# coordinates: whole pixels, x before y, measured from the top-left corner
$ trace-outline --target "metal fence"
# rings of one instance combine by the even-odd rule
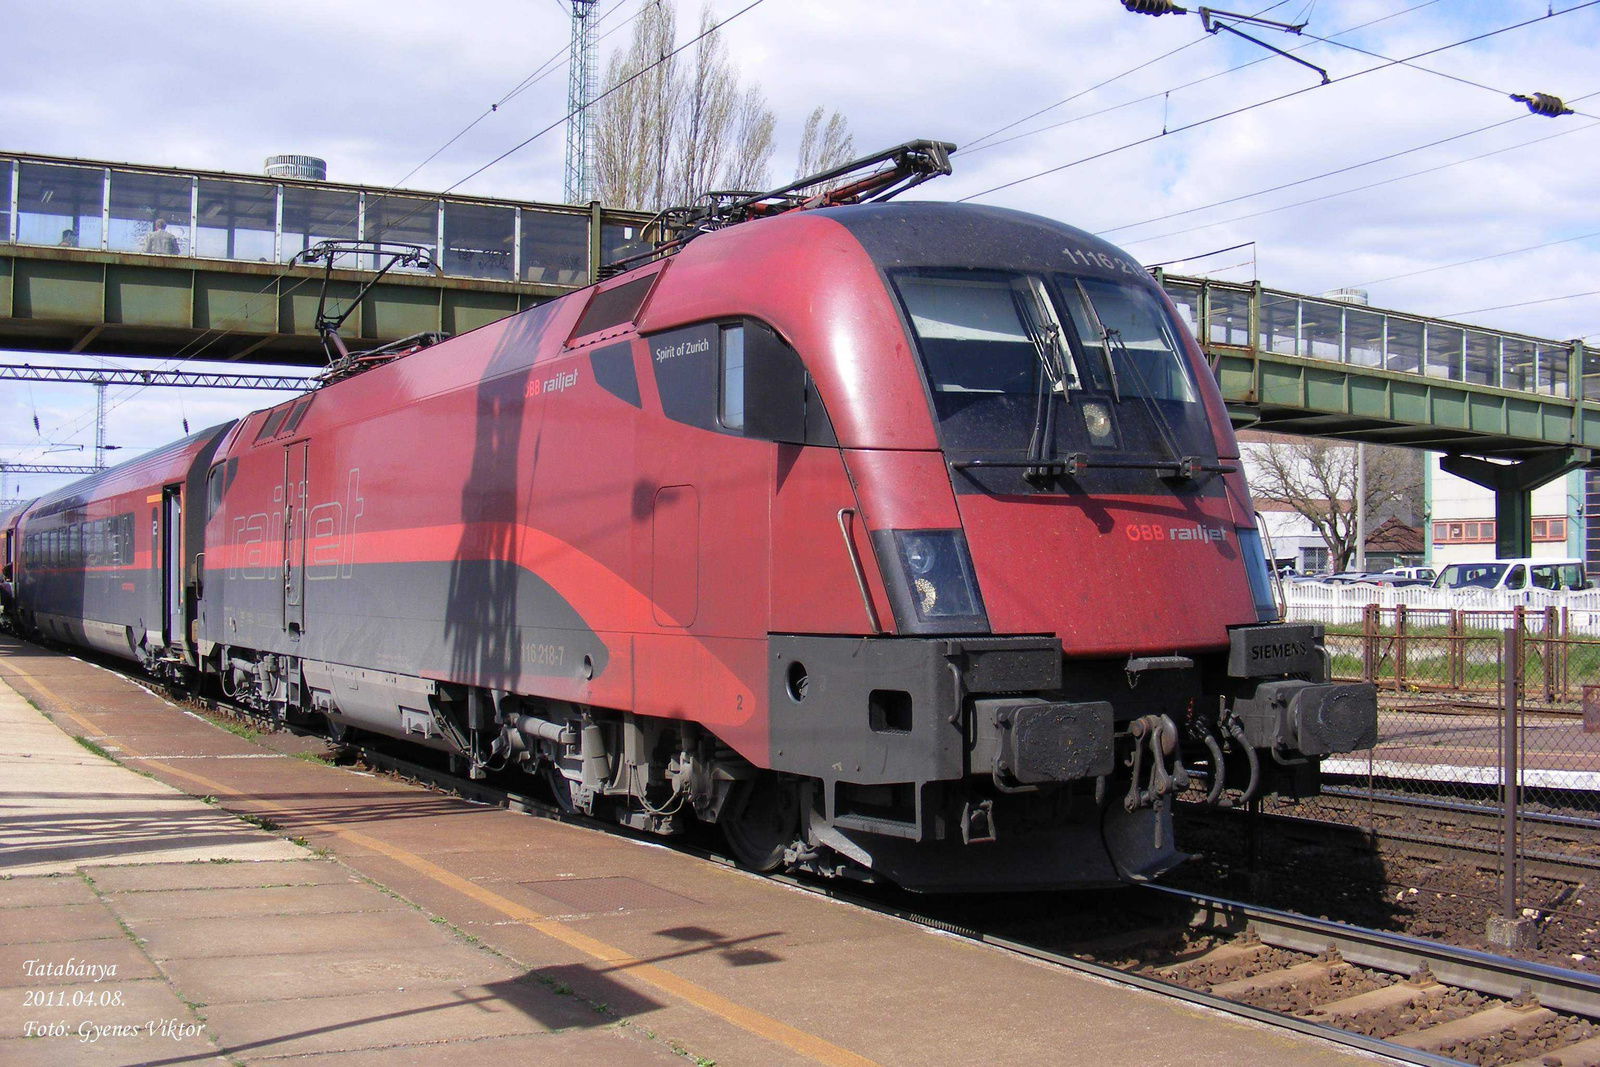
[[[1378,688],[1379,738],[1371,750],[1332,757],[1323,762],[1323,795],[1302,801],[1269,801],[1267,811],[1356,826],[1395,839],[1428,845],[1479,866],[1493,866],[1505,844],[1506,782],[1514,784],[1515,852],[1524,861],[1593,866],[1600,877],[1600,638],[1573,630],[1571,610],[1554,607],[1497,610],[1366,605],[1356,621],[1327,625],[1331,673],[1334,680],[1371,682]]]

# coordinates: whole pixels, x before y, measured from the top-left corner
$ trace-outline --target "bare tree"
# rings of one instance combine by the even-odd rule
[[[694,202],[716,188],[759,190],[768,187],[776,121],[758,84],[743,85],[708,2],[702,9],[699,25],[702,36],[684,56],[660,62],[675,49],[676,9],[669,0],[644,7],[627,47],[610,57],[603,84],[612,93],[596,106],[596,189],[604,203],[647,210]],[[847,123],[836,111],[831,121],[812,136],[820,151],[830,145],[836,153],[842,137],[844,160],[851,149]],[[818,109],[813,123],[820,125],[822,111]]]
[[[838,166],[851,160],[854,153],[853,136],[849,131],[848,120],[836,109],[824,124],[824,107],[818,106],[807,118],[800,142],[796,175],[797,179]]]
[[[675,58],[668,58],[676,46],[676,12],[670,0],[643,7],[627,48],[610,57],[603,82],[610,94],[596,105],[595,187],[600,200],[616,206],[646,208],[659,205],[667,199],[673,146],[681,87],[677,77]]]
[[[758,85],[751,85],[740,94],[735,116],[732,149],[724,180],[726,188],[749,191],[763,191],[770,183],[770,163],[775,150],[775,119]]]
[[[1356,550],[1357,449],[1354,445],[1308,437],[1291,442],[1276,440],[1247,449],[1251,461],[1250,486],[1255,496],[1286,505],[1309,520],[1325,543],[1335,570],[1345,570]],[[1370,528],[1376,528],[1378,515],[1386,510],[1414,510],[1416,498],[1421,489],[1421,465],[1417,454],[1403,449],[1370,446],[1366,447],[1365,504]]]

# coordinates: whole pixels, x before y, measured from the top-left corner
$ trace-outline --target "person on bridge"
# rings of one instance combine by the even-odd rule
[[[156,218],[152,231],[144,239],[142,251],[148,254],[173,255],[179,254],[179,248],[176,236],[167,230],[167,224],[165,218]]]

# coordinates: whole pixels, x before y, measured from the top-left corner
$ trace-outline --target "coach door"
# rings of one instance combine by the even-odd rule
[[[180,486],[171,486],[164,489],[162,504],[162,533],[161,542],[164,634],[168,648],[176,648],[182,645],[184,638],[184,587],[182,506]]]
[[[305,563],[308,441],[301,440],[285,446],[284,473],[283,570],[284,589],[283,602],[284,628],[292,634],[299,634],[304,628]]]

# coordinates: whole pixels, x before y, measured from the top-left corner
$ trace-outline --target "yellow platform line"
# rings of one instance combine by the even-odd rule
[[[880,1067],[874,1061],[724,997],[700,985],[633,956],[623,950],[581,932],[560,920],[552,919],[454,873],[418,855],[355,830],[313,819],[307,825],[388,857],[434,881],[613,968],[623,971],[655,988],[761,1038],[781,1045],[828,1067]],[[238,798],[260,807],[301,820],[305,817],[293,808],[244,793],[202,775],[162,762],[163,772],[200,784],[212,795]],[[55,702],[60,712],[94,735],[105,736],[99,729],[70,709],[66,701],[28,671],[9,663],[4,666]],[[131,758],[143,760],[147,757],[119,741],[118,748]]]

